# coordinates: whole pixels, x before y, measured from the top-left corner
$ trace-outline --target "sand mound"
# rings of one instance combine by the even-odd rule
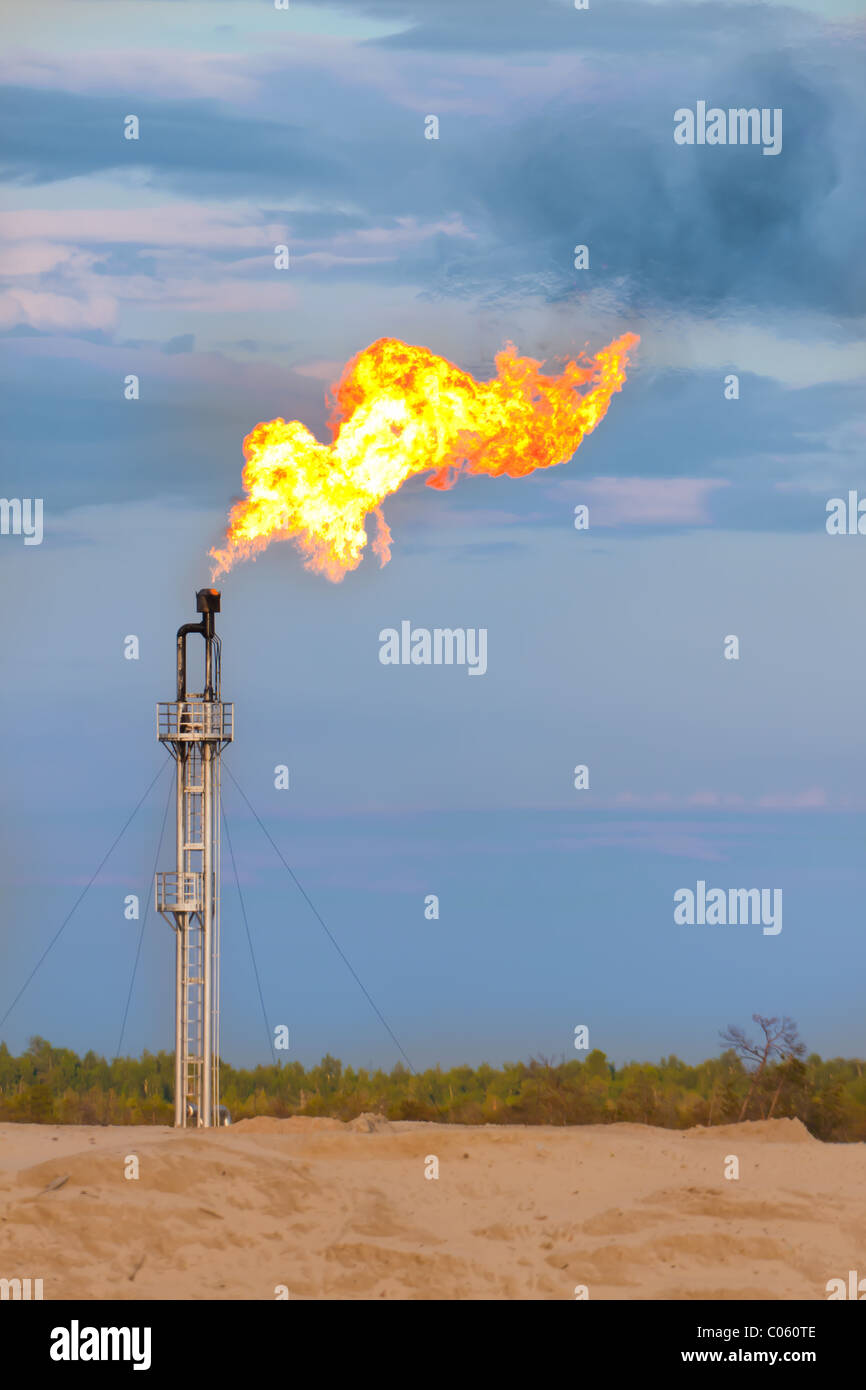
[[[281,1118],[258,1116],[250,1119],[242,1119],[231,1126],[231,1133],[305,1134],[329,1130],[337,1131],[345,1128],[342,1121],[327,1117],[318,1117],[296,1116]]]
[[[382,1115],[372,1112],[363,1112],[347,1124],[346,1128],[354,1132],[371,1133],[388,1132],[391,1128],[391,1123]]]
[[[712,1127],[698,1126],[685,1132],[686,1137],[704,1137],[758,1140],[763,1143],[808,1144],[817,1144],[821,1142],[810,1134],[799,1118],[781,1118],[769,1120],[751,1121]]]

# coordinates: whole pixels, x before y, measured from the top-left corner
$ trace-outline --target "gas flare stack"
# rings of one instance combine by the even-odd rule
[[[214,615],[220,611],[220,592],[215,589],[200,589],[195,599],[200,622],[183,624],[177,632],[177,700],[157,705],[157,737],[169,750],[176,761],[176,869],[156,875],[156,908],[176,932],[175,1127],[209,1127],[220,1124],[219,1083],[220,853],[221,753],[233,737],[233,705],[221,702],[220,683],[221,643],[214,630]],[[195,632],[205,639],[203,693],[188,693],[186,638]]]

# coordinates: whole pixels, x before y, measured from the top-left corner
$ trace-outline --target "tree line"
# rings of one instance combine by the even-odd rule
[[[527,1062],[431,1069],[415,1074],[399,1063],[391,1070],[353,1068],[328,1055],[312,1068],[291,1061],[247,1069],[220,1063],[220,1092],[234,1120],[256,1116],[328,1116],[348,1121],[363,1112],[377,1112],[392,1120],[424,1120],[464,1124],[592,1124],[625,1121],[678,1129],[757,1119],[796,1117],[820,1140],[866,1142],[866,1061],[804,1055],[793,1023],[753,1016],[760,1030],[756,1041],[734,1026],[720,1035],[729,1045],[716,1057],[691,1066],[672,1054],[655,1064],[635,1062],[616,1068],[598,1048],[581,1060],[534,1058]],[[173,1124],[174,1054],[144,1052],[140,1058],[104,1058],[89,1050],[83,1057],[35,1036],[19,1057],[0,1042],[0,1121],[70,1124]]]

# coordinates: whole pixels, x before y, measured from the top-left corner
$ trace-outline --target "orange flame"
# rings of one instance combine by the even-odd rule
[[[301,422],[279,419],[258,424],[244,440],[244,497],[231,510],[224,549],[212,549],[214,580],[237,560],[256,556],[273,538],[292,539],[305,558],[304,565],[336,582],[358,566],[369,539],[364,522],[371,513],[378,525],[372,547],[383,565],[390,559],[390,534],[380,504],[410,477],[429,472],[428,487],[451,488],[461,472],[516,477],[566,461],[605,415],[612,396],[624,383],[629,352],[640,340],[629,332],[590,358],[568,362],[558,377],[542,374],[540,361],[521,356],[510,342],[496,357],[497,377],[483,383],[426,349],[383,337],[362,351],[347,366],[333,390],[332,443],[321,444]]]

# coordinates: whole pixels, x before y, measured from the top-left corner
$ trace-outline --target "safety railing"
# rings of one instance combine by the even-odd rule
[[[172,742],[209,740],[225,743],[233,740],[233,705],[229,703],[189,700],[181,702],[160,702],[157,707],[157,732],[159,740]]]
[[[175,870],[156,873],[156,909],[161,914],[178,912],[189,913],[201,912],[203,904],[203,875],[198,872],[179,872]]]

